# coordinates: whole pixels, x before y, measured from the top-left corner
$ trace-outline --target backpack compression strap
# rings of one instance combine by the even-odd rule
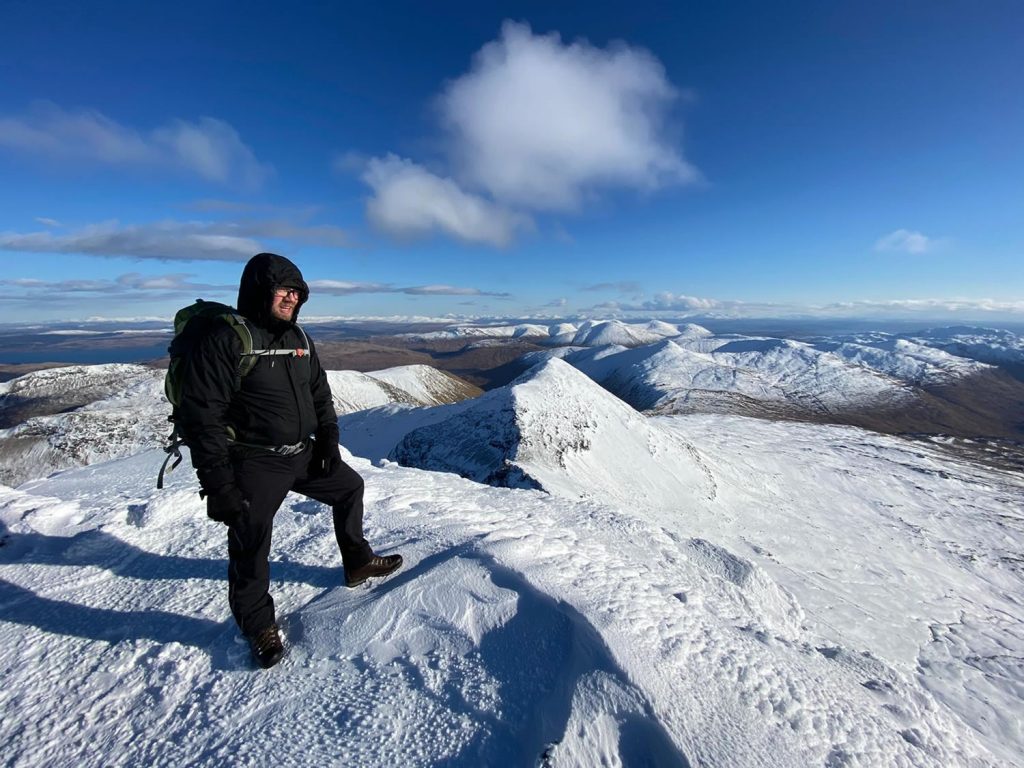
[[[250,332],[250,343],[246,346],[243,340],[243,360],[240,367],[240,372],[242,376],[246,375],[256,363],[258,358],[264,356],[277,356],[308,357],[310,348],[309,340],[302,327],[296,324],[297,328],[302,336],[305,343],[305,348],[287,349],[253,349]],[[246,332],[249,333],[248,327],[242,322]]]

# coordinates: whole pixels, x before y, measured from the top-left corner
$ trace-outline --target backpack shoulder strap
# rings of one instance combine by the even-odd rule
[[[308,357],[311,352],[311,348],[309,340],[304,330],[300,325],[296,323],[295,326],[299,331],[303,339],[304,343],[304,353],[300,353],[299,356],[304,356]]]
[[[250,372],[259,358],[255,355],[253,333],[244,317],[239,314],[232,312],[224,314],[224,318],[238,337],[241,343],[242,349],[239,362],[238,373],[239,380]]]

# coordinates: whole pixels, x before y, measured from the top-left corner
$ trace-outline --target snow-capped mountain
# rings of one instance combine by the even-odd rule
[[[596,348],[567,347],[527,354],[521,360],[524,368],[555,357],[565,360],[640,411],[663,413],[724,413],[846,423],[892,432],[946,432],[954,434],[1018,437],[1024,434],[1024,384],[996,367],[909,340],[881,334],[857,340],[803,342],[789,339],[723,336],[694,332],[646,345],[611,344]]]
[[[611,344],[634,346],[651,343],[664,338],[696,338],[711,333],[705,329],[695,324],[676,325],[661,321],[652,321],[644,323],[628,323],[618,320],[597,321],[589,320],[578,325],[563,323],[546,326],[535,324],[501,325],[483,325],[461,324],[446,330],[409,335],[416,338],[430,340],[527,339],[539,344],[555,346],[601,346]]]
[[[930,346],[938,348],[957,356],[995,365],[1024,365],[1024,338],[1007,330],[960,326],[942,327],[911,334],[901,334],[902,337]]]
[[[713,474],[717,494],[686,493],[671,510],[603,497],[600,485],[583,501],[529,490],[487,487],[456,476],[349,457],[366,482],[367,535],[379,552],[402,551],[406,568],[381,584],[345,590],[327,508],[291,495],[276,517],[271,574],[289,655],[270,672],[254,670],[224,600],[224,529],[207,519],[192,476],[177,474],[163,492],[151,486],[163,453],[152,451],[0,491],[0,732],[6,764],[93,766],[266,764],[392,766],[564,765],[879,766],[1021,766],[1024,638],[1022,481],[1018,475],[987,470],[918,442],[850,428],[702,414],[649,419],[650,431],[619,451],[639,486],[657,484],[666,452],[691,446]],[[555,425],[533,424],[526,434],[552,436],[533,456],[533,472],[559,474],[559,439],[566,434],[591,434],[580,454],[604,450],[603,438],[564,419],[584,406],[580,420],[601,424],[613,411],[607,395],[563,364],[551,363],[518,385],[523,403]],[[563,452],[567,475],[586,457]],[[481,414],[480,425],[500,425],[499,410]],[[642,451],[643,439],[654,440],[661,451]]]
[[[597,498],[649,508],[681,508],[697,498],[713,498],[715,490],[709,467],[690,444],[660,430],[639,413],[560,360],[553,359],[530,370],[513,383],[448,410],[436,409],[428,424],[411,429],[391,451],[391,457],[403,465],[456,473],[479,482],[502,486],[539,489],[571,498]],[[353,428],[342,421],[346,441]]]
[[[917,386],[933,386],[951,383],[975,375],[991,372],[994,367],[963,357],[954,355],[939,349],[908,340],[897,338],[883,338],[872,344],[844,343],[823,343],[815,345],[818,349],[832,353],[852,363],[864,366]]]
[[[0,482],[16,485],[28,479],[45,476],[56,470],[77,467],[130,455],[142,449],[164,444],[170,431],[168,420],[170,409],[164,394],[164,371],[137,365],[110,364],[49,369],[28,374],[1,385],[6,391],[0,402],[0,413],[39,413],[0,431]]]
[[[146,382],[158,381],[162,383],[164,373],[144,366],[129,364],[104,364],[106,365],[70,366],[39,370],[0,384],[0,428],[11,427],[33,416],[53,414],[72,410]]]
[[[418,406],[429,406],[455,402],[478,395],[483,391],[453,375],[425,365],[410,365],[364,373],[353,371],[328,371],[327,375],[331,388],[335,408],[339,416],[379,406],[395,403]]]
[[[0,385],[0,416],[14,425],[0,431],[0,482],[14,485],[61,470],[130,455],[140,450],[165,445],[171,429],[168,419],[171,409],[164,395],[164,370],[137,365],[108,364],[39,370]],[[347,413],[390,403],[403,403],[416,406],[433,405],[476,395],[479,390],[458,378],[426,366],[414,365],[365,374],[349,371],[327,372],[338,413]],[[37,414],[18,421],[25,414]]]

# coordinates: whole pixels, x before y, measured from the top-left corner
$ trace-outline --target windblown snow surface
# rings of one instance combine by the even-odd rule
[[[624,443],[615,459],[638,478],[658,476],[666,462],[708,468],[717,493],[666,494],[636,503],[575,495],[576,460],[549,466],[550,491],[490,487],[449,474],[345,456],[366,480],[366,534],[379,553],[401,551],[407,565],[390,580],[345,590],[327,509],[292,495],[277,514],[271,584],[289,653],[270,671],[256,671],[227,611],[225,529],[206,519],[192,476],[178,472],[163,492],[152,487],[162,453],[155,450],[0,490],[0,740],[8,766],[78,765],[829,766],[976,766],[1022,765],[1024,483],[1019,476],[982,468],[920,443],[846,427],[764,421],[725,414],[648,418],[642,440]],[[527,405],[547,399],[546,419],[559,419],[558,402],[580,405],[588,390],[558,366],[527,381]],[[502,432],[499,408],[475,422],[481,443]],[[592,441],[602,441],[609,405],[595,399]]]

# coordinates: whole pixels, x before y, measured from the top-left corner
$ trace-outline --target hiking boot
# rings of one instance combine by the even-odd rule
[[[385,576],[399,569],[403,563],[402,556],[397,554],[382,557],[374,555],[367,564],[351,571],[346,570],[345,575],[346,586],[353,587],[360,585],[369,578]]]
[[[253,657],[257,664],[264,669],[268,669],[280,661],[284,654],[285,650],[276,624],[272,624],[265,629],[249,638]]]

